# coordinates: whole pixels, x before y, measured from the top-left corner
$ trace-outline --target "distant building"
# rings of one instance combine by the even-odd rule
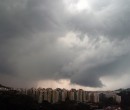
[[[96,103],[102,103],[106,101],[107,99],[117,103],[121,103],[121,96],[117,95],[116,92],[112,91],[104,91],[100,92],[96,91],[95,92],[85,91],[81,89],[78,90],[74,89],[69,90],[63,89],[58,88],[54,90],[51,88],[46,88],[48,89],[42,88],[37,88],[39,89],[32,88],[30,89],[18,89],[16,90],[20,92],[19,93],[28,95],[32,97],[37,101],[39,102],[37,103],[42,103],[43,101],[47,101],[51,103],[56,103],[60,101],[64,101],[63,102],[67,100],[75,101],[79,102],[83,102],[87,103],[85,102]]]
[[[88,95],[88,102],[94,102],[94,93],[93,92],[89,92]]]
[[[61,101],[65,101],[67,97],[67,90],[65,89],[64,88],[61,92]]]
[[[81,102],[83,101],[83,91],[84,90],[80,89],[78,91],[78,101]]]
[[[116,99],[115,97],[116,102],[120,104],[121,102],[121,96],[117,95],[116,94]]]
[[[55,90],[53,90],[52,97],[52,103],[55,103],[59,101],[59,91]]]
[[[94,98],[93,102],[95,103],[99,103],[99,93],[94,93],[93,96],[94,94]]]
[[[71,89],[69,92],[69,99],[73,101],[76,100],[75,94],[76,90],[75,89]]]
[[[39,90],[38,103],[42,103],[43,99],[43,91],[41,90]]]
[[[87,96],[86,91],[83,91],[83,102],[86,102],[87,100]]]
[[[47,90],[47,101],[51,103],[52,101],[52,90],[53,89],[49,88]]]
[[[79,99],[79,92],[77,90],[75,94],[76,96],[76,100],[78,103]]]
[[[47,92],[46,88],[43,92],[43,100],[46,101],[48,100]]]

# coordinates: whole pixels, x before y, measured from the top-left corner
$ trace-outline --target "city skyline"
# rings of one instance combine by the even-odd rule
[[[130,13],[130,1],[128,0],[69,0],[4,0],[0,0],[0,13],[1,11],[0,20],[0,84],[6,85],[12,87],[20,87],[24,88],[33,87],[58,88],[64,88],[69,89],[73,88],[77,89],[92,90],[94,91],[99,90],[113,90],[121,88],[129,88],[130,82],[129,83],[130,71],[130,50],[129,46],[130,38]]]
[[[86,91],[82,89],[75,89],[73,88],[69,90],[62,88],[64,89],[58,88],[54,89],[50,88],[28,88],[30,89],[22,88],[14,88],[8,87],[1,85],[0,86],[0,92],[10,92],[10,94],[12,90],[12,92],[16,92],[16,94],[21,94],[25,95],[30,96],[39,103],[44,103],[42,102],[46,101],[50,103],[56,103],[70,101],[76,101],[78,103],[93,103],[98,104],[103,102],[101,101],[105,101],[104,100],[112,98],[114,102],[115,101],[118,104],[120,104],[122,99],[120,95],[118,94],[122,91],[118,90],[114,91]]]

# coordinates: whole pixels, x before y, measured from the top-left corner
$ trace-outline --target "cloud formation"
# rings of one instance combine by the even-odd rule
[[[75,84],[87,87],[98,87],[102,88],[105,84],[102,77],[115,77],[119,78],[123,75],[129,75],[130,70],[129,67],[130,51],[129,46],[130,36],[130,32],[129,30],[130,26],[129,17],[130,19],[129,10],[129,1],[118,0],[89,0],[86,2],[82,2],[85,0],[77,0],[77,2],[70,0],[68,3],[63,0],[14,0],[10,1],[6,0],[0,0],[0,14],[1,12],[0,21],[0,77],[1,83],[9,83],[15,86],[29,84],[30,85],[37,81],[46,80],[52,80],[69,79],[71,84]],[[86,3],[86,8],[79,8],[82,3]],[[79,7],[75,10],[76,5]],[[123,83],[127,85],[125,81]],[[21,84],[24,82],[26,84]]]

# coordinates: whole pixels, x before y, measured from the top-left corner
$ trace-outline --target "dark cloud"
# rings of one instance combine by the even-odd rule
[[[130,63],[130,53],[126,54],[121,56],[119,56],[114,60],[110,62],[107,62],[100,64],[97,65],[88,69],[82,68],[82,69],[81,73],[75,76],[73,76],[71,82],[72,80],[72,83],[80,84],[85,86],[89,86],[92,87],[90,86],[97,87],[102,87],[103,85],[100,80],[101,77],[104,76],[121,76],[123,74],[129,73],[130,69],[129,67]]]
[[[129,28],[130,28],[129,19],[129,1],[117,0],[119,1],[107,0],[100,2],[96,0],[89,1],[90,9],[75,13],[69,12],[68,7],[70,7],[65,5],[64,1],[58,0],[14,0],[10,1],[6,0],[0,0],[0,63],[0,79],[2,83],[7,82],[14,86],[18,85],[22,86],[24,81],[28,85],[32,84],[36,81],[48,79],[54,79],[52,80],[63,79],[70,79],[72,83],[86,86],[95,87],[100,87],[104,86],[100,79],[103,76],[109,76],[123,74],[129,74],[129,61],[130,57],[129,52],[129,41],[130,41],[129,37],[130,33]]]
[[[26,0],[20,1],[22,0],[14,0],[10,2],[8,0],[2,1],[4,0],[1,0],[1,9],[0,7],[1,12],[1,16],[0,20],[1,25],[0,28],[2,37],[2,34],[5,38],[7,34],[12,37],[21,35],[26,34],[31,32],[40,31],[48,32],[53,31],[57,31],[58,33],[58,30],[61,31],[62,24],[59,22],[62,22],[63,19],[62,18],[64,15],[64,9],[63,5],[60,1],[54,2],[47,0]],[[58,16],[59,13],[62,16]],[[4,33],[5,35],[3,35]]]
[[[4,1],[2,0],[0,2],[0,12],[1,10],[0,24],[0,74],[4,74],[16,76],[18,77],[14,77],[23,80],[21,79],[27,78],[29,81],[43,79],[56,79],[57,77],[61,77],[62,75],[59,76],[58,73],[63,65],[64,64],[69,60],[70,62],[70,57],[72,57],[72,55],[67,56],[70,52],[64,48],[60,47],[60,45],[56,43],[58,38],[64,35],[66,31],[64,26],[65,18],[64,14],[65,12],[63,3],[59,0],[59,1],[39,0],[22,0],[24,1],[18,0],[14,0],[10,2],[7,0]],[[7,77],[5,81],[7,81]]]
[[[92,37],[99,36],[103,36],[111,38],[112,40],[115,39],[119,39],[119,38],[123,39],[127,37],[128,38],[130,34],[129,27],[130,29],[130,24],[129,17],[130,19],[129,8],[129,3],[130,1],[125,1],[125,2],[121,0],[117,1],[109,0],[111,1],[105,0],[106,1],[101,0],[101,2],[99,2],[96,0],[95,1],[95,3],[92,3],[92,11],[86,10],[80,13],[76,14],[71,18],[69,23],[73,30],[76,31],[87,34]],[[105,4],[106,3],[108,4]]]

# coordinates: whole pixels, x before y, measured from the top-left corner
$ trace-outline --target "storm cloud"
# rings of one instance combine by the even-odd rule
[[[81,8],[80,10],[78,3],[85,0],[68,0],[68,3],[64,0],[10,0],[0,0],[0,67],[0,83],[10,84],[12,86],[21,86],[30,85],[38,81],[43,80],[49,80],[70,79],[71,84],[75,84],[87,87],[99,87],[101,88],[105,86],[102,82],[101,78],[113,76],[114,77],[120,78],[124,75],[129,75],[130,55],[129,43],[130,39],[130,24],[129,20],[130,16],[129,12],[130,12],[129,0],[100,0],[102,1],[94,0],[86,0],[86,8]],[[76,10],[76,5],[78,7]],[[123,83],[125,84],[125,80]]]

